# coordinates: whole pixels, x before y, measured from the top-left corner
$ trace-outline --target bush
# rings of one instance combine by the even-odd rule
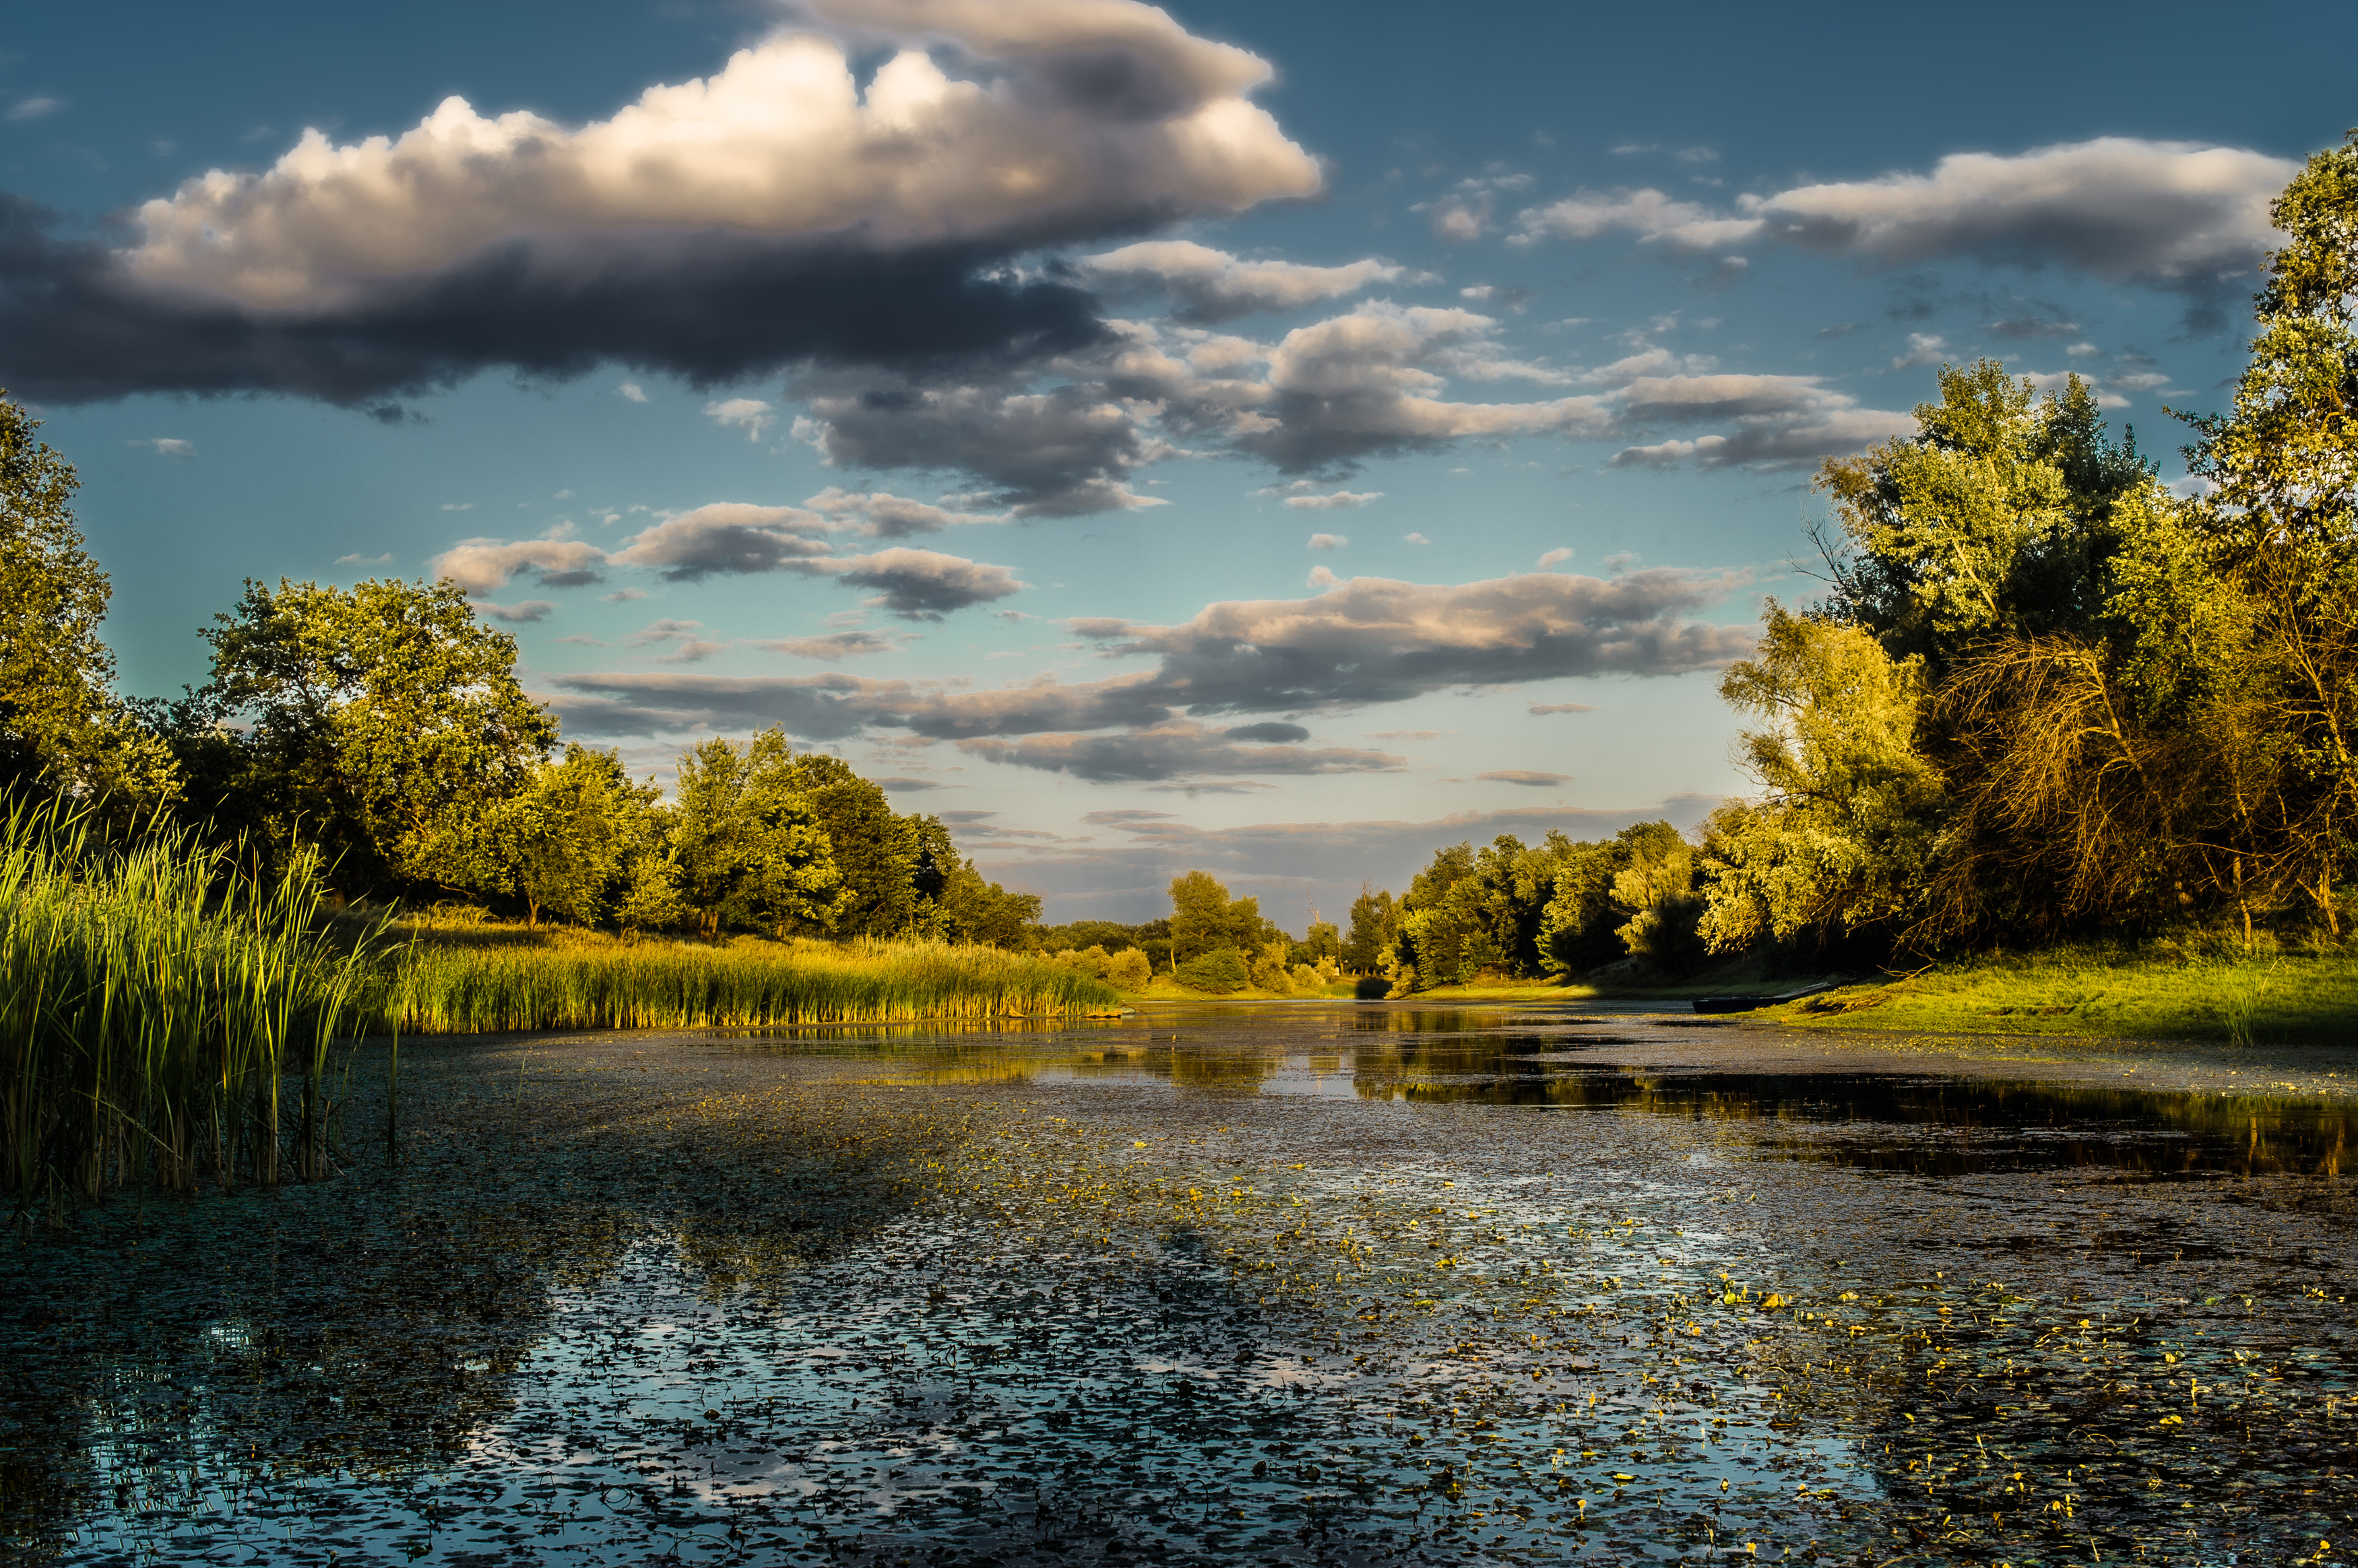
[[[1143,952],[1135,948],[1127,948],[1112,956],[1101,978],[1120,990],[1135,992],[1145,989],[1152,980],[1152,973],[1151,962]]]
[[[1298,992],[1313,992],[1323,989],[1326,982],[1319,971],[1309,965],[1296,965],[1292,973],[1293,988]]]
[[[1221,947],[1192,958],[1177,967],[1176,977],[1181,984],[1194,989],[1218,994],[1227,994],[1245,988],[1250,979],[1244,957],[1234,947]]]

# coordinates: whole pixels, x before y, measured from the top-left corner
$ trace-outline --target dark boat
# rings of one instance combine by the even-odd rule
[[[1843,981],[1827,980],[1776,995],[1732,996],[1696,998],[1692,1004],[1696,1013],[1729,1013],[1753,1011],[1790,1001],[1837,988]]]

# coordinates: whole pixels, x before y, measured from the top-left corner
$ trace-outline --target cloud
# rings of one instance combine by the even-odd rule
[[[168,438],[126,439],[125,445],[148,448],[158,456],[177,460],[185,460],[198,455],[195,443],[183,438]]]
[[[752,575],[779,570],[796,561],[829,555],[825,518],[805,508],[718,502],[669,517],[630,537],[609,558],[616,564],[658,569],[667,581],[696,581],[713,575]]]
[[[1549,568],[1573,559],[1575,553],[1571,548],[1559,546],[1544,552],[1538,557],[1537,564],[1541,568]]]
[[[64,108],[64,100],[50,96],[34,96],[20,100],[6,111],[4,118],[10,123],[24,123],[46,117]]]
[[[834,573],[846,586],[875,592],[869,603],[909,621],[938,621],[947,612],[1011,596],[1025,588],[1007,568],[931,551],[898,546],[846,560],[806,563],[806,569]]]
[[[1415,545],[1428,545],[1432,542],[1420,532],[1411,532],[1403,536],[1403,542]]]
[[[1821,183],[1739,199],[1735,212],[1718,211],[1650,189],[1581,193],[1520,212],[1510,241],[1526,244],[1551,238],[1585,240],[1617,230],[1675,251],[1722,249],[1754,242],[1775,243],[1896,267],[1947,257],[2034,268],[2056,266],[2104,279],[2201,290],[2253,268],[2279,236],[2267,221],[2268,203],[2299,167],[2288,160],[2243,149],[2123,137],[2104,137],[2015,154],[1960,153],[1942,157],[1929,173],[1893,172],[1870,180]]]
[[[852,526],[864,535],[881,537],[903,537],[937,532],[957,525],[1004,523],[1008,514],[960,512],[879,492],[869,493],[852,493],[832,487],[804,502],[805,507],[838,524]]]
[[[946,787],[938,781],[915,777],[896,776],[873,778],[870,782],[888,791],[903,793],[929,791]]]
[[[1859,407],[1853,396],[1826,386],[1819,377],[1764,374],[1682,374],[1632,377],[1618,391],[1617,425],[1624,430],[1732,424],[1729,430],[1628,447],[1610,459],[1612,466],[1668,468],[1691,461],[1704,469],[1736,466],[1774,469],[1811,466],[1827,455],[1853,451],[1877,441],[1914,432],[1912,414]]]
[[[1275,744],[1251,749],[1204,724],[1216,717],[1314,713],[1395,701],[1451,689],[1600,674],[1665,675],[1720,667],[1753,650],[1750,628],[1715,626],[1690,615],[1741,586],[1735,577],[1650,568],[1607,580],[1560,573],[1530,574],[1445,587],[1362,577],[1306,600],[1218,601],[1179,626],[1109,619],[1073,621],[1071,628],[1109,657],[1152,657],[1153,669],[1071,684],[1049,676],[997,687],[848,676],[707,676],[646,672],[606,672],[551,676],[568,732],[604,735],[677,732],[779,724],[806,740],[828,741],[893,728],[939,741],[976,741],[979,757],[1089,778],[1145,777],[1159,767],[1174,776],[1358,771],[1398,764],[1378,753]],[[687,633],[688,622],[657,622]]]
[[[1908,351],[1891,360],[1889,369],[1896,370],[1942,363],[1951,356],[1948,346],[1941,336],[1925,333],[1910,333]]]
[[[512,605],[503,605],[479,600],[473,607],[478,612],[508,624],[534,624],[546,621],[557,607],[551,601],[529,600]]]
[[[703,413],[720,426],[745,428],[751,440],[758,442],[763,431],[775,418],[772,405],[763,400],[746,397],[709,401],[704,407]]]
[[[648,597],[645,591],[633,588],[624,588],[606,595],[600,596],[602,602],[630,602],[643,600]]]
[[[644,646],[666,642],[691,640],[704,624],[698,620],[662,618],[626,638],[626,646]]]
[[[1205,773],[1228,773],[1322,775],[1347,773],[1398,771],[1405,760],[1380,752],[1351,748],[1309,748],[1288,744],[1240,744],[1198,724],[1176,721],[1119,734],[1035,734],[1018,739],[976,738],[958,742],[967,753],[1014,766],[1065,773],[1093,782],[1161,780]]]
[[[1309,536],[1306,547],[1317,551],[1335,551],[1346,546],[1349,542],[1347,536],[1330,533],[1315,533]]]
[[[363,556],[354,553],[336,557],[334,564],[341,566],[348,565],[380,566],[391,564],[393,557],[390,552],[374,556]]]
[[[648,400],[648,395],[635,381],[624,380],[615,389],[616,395],[635,404],[645,404]]]
[[[450,97],[406,133],[339,145],[316,128],[261,173],[209,172],[136,209],[137,242],[122,251],[54,235],[56,219],[20,201],[0,219],[7,375],[20,392],[71,402],[158,391],[279,390],[350,405],[448,384],[488,367],[568,376],[609,361],[708,386],[797,362],[906,364],[958,358],[997,361],[1085,343],[1097,334],[1087,296],[1067,283],[1011,276],[1001,265],[1018,254],[1318,191],[1319,167],[1249,98],[1272,74],[1254,55],[1189,35],[1161,10],[1131,0],[1032,0],[998,5],[933,0],[817,0],[803,8],[858,42],[791,27],[737,52],[711,77],[653,87],[606,120],[568,126],[521,109],[490,117]]]
[[[1384,492],[1356,492],[1341,490],[1331,493],[1297,495],[1286,498],[1283,504],[1290,508],[1309,511],[1322,511],[1362,507],[1382,498]]]
[[[1173,301],[1174,319],[1211,324],[1255,313],[1293,309],[1350,294],[1375,283],[1427,281],[1427,276],[1371,257],[1338,266],[1324,267],[1281,261],[1249,261],[1188,241],[1146,241],[1081,259],[1079,265],[1086,279],[1116,287],[1151,283],[1161,287]]]
[[[1561,785],[1572,782],[1573,775],[1519,769],[1484,771],[1475,775],[1480,780],[1538,787]]]
[[[1228,740],[1271,743],[1292,743],[1308,740],[1310,732],[1304,726],[1274,720],[1252,724],[1230,727],[1220,732]]]
[[[461,542],[427,563],[432,578],[452,581],[470,595],[479,597],[504,587],[514,577],[529,570],[542,587],[570,587],[600,580],[598,569],[607,559],[603,552],[582,541],[549,538],[508,543],[490,538],[476,538]]]
[[[784,655],[831,663],[849,658],[896,651],[902,645],[891,637],[862,631],[846,631],[808,637],[763,640],[752,640],[752,646]]]
[[[471,501],[460,503],[440,503],[439,510],[451,513],[462,512],[473,509],[477,503]]]
[[[1574,702],[1547,704],[1536,703],[1529,705],[1528,712],[1533,716],[1589,712],[1595,710],[1590,706]]]

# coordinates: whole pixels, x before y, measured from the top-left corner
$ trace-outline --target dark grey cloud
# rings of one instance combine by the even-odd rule
[[[488,369],[566,380],[612,363],[708,387],[799,364],[858,364],[946,370],[971,361],[999,364],[1080,350],[1104,337],[1090,296],[1068,283],[997,271],[1003,254],[962,244],[897,254],[713,232],[550,247],[519,240],[440,274],[373,293],[335,309],[285,315],[146,284],[103,243],[68,232],[61,217],[20,198],[0,194],[0,380],[21,395],[68,405],[152,393],[285,393],[404,419],[397,399],[448,388]]]
[[[1563,773],[1533,770],[1511,769],[1482,772],[1475,775],[1481,781],[1499,782],[1531,787],[1554,787],[1572,782],[1573,775]]]
[[[930,739],[959,741],[986,760],[1105,780],[1390,770],[1401,761],[1382,752],[1301,746],[1309,730],[1293,720],[1255,721],[1215,731],[1197,721],[1235,714],[1329,711],[1448,690],[1603,674],[1666,675],[1720,667],[1753,650],[1752,629],[1713,625],[1692,614],[1740,587],[1736,578],[1651,568],[1607,580],[1545,571],[1446,587],[1363,577],[1300,600],[1221,601],[1176,627],[1100,619],[1071,623],[1111,657],[1152,657],[1153,670],[1072,684],[1047,678],[992,688],[847,676],[731,676],[634,671],[553,676],[567,723],[597,734],[691,731],[780,724],[805,740],[831,741],[873,730],[904,730]]]
[[[1117,734],[1037,734],[1015,738],[978,738],[959,741],[961,751],[995,762],[1044,771],[1066,773],[1090,782],[1136,782],[1170,779],[1204,772],[1308,775],[1400,771],[1406,760],[1379,752],[1352,748],[1313,748],[1286,744],[1240,745],[1219,731],[1192,722],[1177,721]]]
[[[794,569],[827,573],[847,586],[873,592],[871,604],[907,621],[938,621],[950,611],[1010,597],[1024,588],[1007,568],[926,550],[896,547],[840,561],[797,563]]]

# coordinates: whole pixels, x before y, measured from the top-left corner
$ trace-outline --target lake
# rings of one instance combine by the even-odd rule
[[[982,1563],[2342,1562],[2358,1547],[2358,1413],[2353,1388],[2353,1053],[2237,1054],[2111,1044],[1833,1037],[1624,1006],[1299,1003],[1150,1007],[1114,1023],[957,1033],[882,1029],[405,1042],[392,1151],[379,1047],[355,1065],[344,1176],[304,1188],[109,1204],[6,1249],[0,1542],[21,1561],[319,1563]]]

